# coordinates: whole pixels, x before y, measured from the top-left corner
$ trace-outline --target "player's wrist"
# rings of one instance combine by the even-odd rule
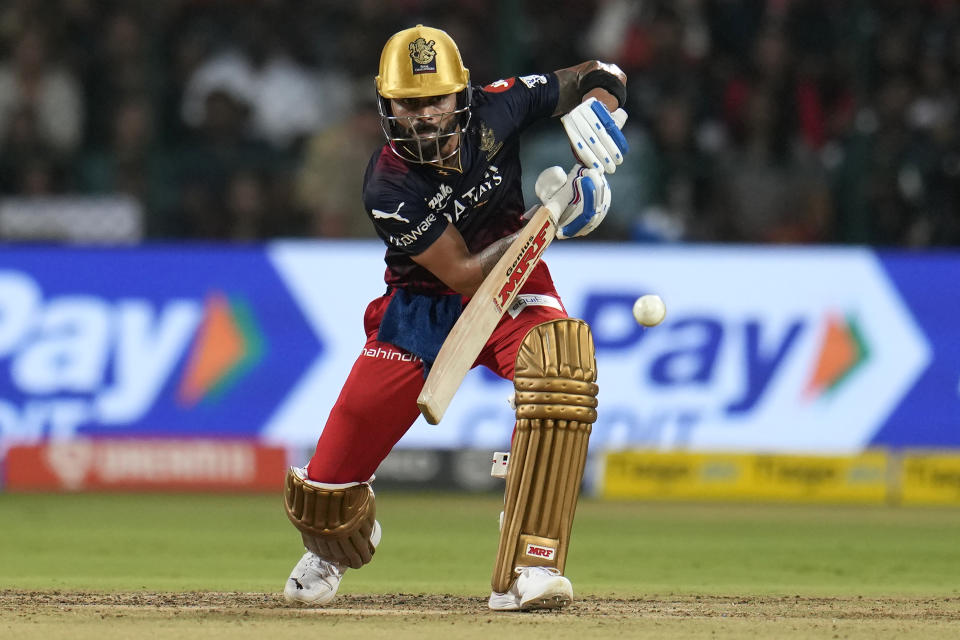
[[[590,90],[582,96],[582,102],[585,102],[593,98],[599,101],[611,113],[618,109],[620,105],[616,96],[605,89],[599,87]]]
[[[624,105],[626,101],[626,89],[624,80],[620,77],[606,68],[592,70],[581,79],[579,84],[582,100],[586,100],[590,93],[600,89],[616,100],[616,104],[610,105],[597,96],[611,112]],[[622,72],[614,65],[609,66],[622,76]]]

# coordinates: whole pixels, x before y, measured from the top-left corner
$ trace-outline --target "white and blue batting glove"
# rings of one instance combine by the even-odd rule
[[[629,146],[621,130],[627,119],[627,114],[621,107],[611,114],[602,103],[595,98],[590,98],[560,118],[577,159],[583,166],[612,174],[623,161],[623,157],[629,151]]]
[[[550,211],[553,220],[557,227],[557,238],[562,239],[587,235],[600,224],[608,212],[611,200],[611,192],[604,174],[600,171],[577,164],[567,175],[560,166],[549,167],[540,174],[535,185],[535,191],[538,197]]]

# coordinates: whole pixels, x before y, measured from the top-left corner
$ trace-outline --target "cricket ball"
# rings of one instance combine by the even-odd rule
[[[647,327],[655,326],[661,323],[665,317],[666,313],[666,309],[664,304],[660,297],[656,295],[644,295],[636,300],[633,307],[633,314],[636,321],[641,325]]]

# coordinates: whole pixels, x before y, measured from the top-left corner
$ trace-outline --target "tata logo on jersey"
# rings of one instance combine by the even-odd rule
[[[502,183],[503,177],[499,172],[499,167],[490,164],[480,183],[473,186],[466,190],[457,198],[453,200],[453,214],[445,212],[442,214],[453,224],[461,219],[468,208],[475,207],[485,204],[491,191]]]
[[[35,279],[16,271],[0,271],[0,390],[6,389],[0,398],[0,433],[37,437],[42,435],[67,436],[84,424],[95,421],[105,425],[120,425],[137,421],[149,411],[169,381],[176,381],[175,402],[185,409],[219,400],[258,363],[265,349],[262,333],[248,305],[242,299],[231,299],[221,292],[213,291],[205,299],[173,298],[158,302],[142,298],[107,299],[89,294],[67,294],[45,297]],[[184,363],[178,378],[174,378],[180,363]]]

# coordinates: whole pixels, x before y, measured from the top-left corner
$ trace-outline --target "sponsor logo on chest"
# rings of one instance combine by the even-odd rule
[[[417,241],[432,225],[437,219],[435,214],[431,213],[420,223],[408,231],[403,233],[398,236],[390,235],[389,240],[394,246],[404,247],[408,246]]]
[[[432,210],[442,210],[446,205],[450,196],[453,192],[453,188],[447,184],[441,184],[437,193],[428,201],[427,206]]]
[[[440,212],[452,223],[457,222],[467,214],[469,209],[484,205],[488,201],[491,192],[502,183],[503,178],[498,167],[494,165],[489,165],[479,182],[471,186],[456,197],[452,197],[454,190],[452,186],[445,184],[440,185],[439,189],[427,202],[427,206],[430,210]]]

